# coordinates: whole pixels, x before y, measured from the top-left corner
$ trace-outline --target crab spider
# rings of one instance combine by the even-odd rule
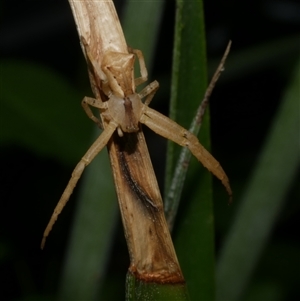
[[[231,198],[232,193],[228,178],[220,164],[200,143],[196,136],[167,117],[152,109],[148,106],[159,86],[158,82],[154,81],[148,85],[139,93],[136,92],[136,87],[146,81],[148,74],[142,52],[139,50],[128,48],[128,53],[123,53],[108,51],[104,55],[100,66],[92,56],[88,44],[82,36],[81,41],[84,46],[86,57],[92,74],[92,87],[96,98],[84,97],[82,104],[84,110],[90,119],[91,119],[104,130],[81,159],[73,171],[71,178],[58,203],[44,232],[41,248],[44,247],[46,239],[63,208],[69,199],[84,169],[107,144],[115,131],[116,131],[121,138],[124,134],[137,132],[140,128],[140,123],[144,124],[156,133],[184,147],[187,147],[200,162],[222,182]],[[134,79],[134,65],[135,57],[137,57],[139,62],[141,76]],[[90,107],[94,107],[100,110],[101,122],[93,113]],[[141,101],[145,98],[144,102]]]

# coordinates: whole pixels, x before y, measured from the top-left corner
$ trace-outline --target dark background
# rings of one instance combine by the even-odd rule
[[[15,139],[4,139],[0,145],[1,158],[0,221],[0,300],[32,300],[29,296],[54,297],[57,289],[60,268],[75,203],[76,195],[65,210],[63,220],[60,224],[60,236],[56,247],[47,252],[41,252],[39,248],[40,239],[46,222],[53,209],[53,199],[57,199],[68,180],[74,164],[63,162],[56,158],[38,151]],[[254,66],[237,77],[226,78],[226,71],[211,98],[211,118],[212,150],[214,155],[228,172],[232,185],[237,193],[245,187],[284,91],[291,77],[299,50],[299,43],[298,50],[292,49],[259,66]],[[73,85],[90,95],[88,80],[79,83],[78,70],[84,70],[84,63],[73,18],[67,1],[26,1],[1,1],[1,19],[0,40],[1,60],[25,61],[54,70]],[[300,9],[298,1],[215,1],[204,1],[206,23],[208,62],[219,60],[229,39],[233,40],[233,45],[231,55],[264,44],[285,40],[299,33]],[[296,225],[299,217],[299,171],[273,230],[269,244],[284,244],[290,246],[281,256],[291,258],[300,251],[299,236]],[[167,1],[161,26],[160,38],[157,46],[153,70],[151,77],[167,85],[171,74],[173,31],[175,9],[173,1]],[[288,283],[286,297],[293,301],[299,293],[296,283],[295,264],[292,259],[286,264],[278,265],[277,276]],[[216,240],[217,250],[235,212],[234,206],[229,214],[224,216],[216,203]],[[163,172],[162,165],[164,152],[155,150],[155,145],[149,145],[150,151],[153,155],[155,169],[162,187]],[[165,101],[152,104],[157,110],[167,114],[169,96],[165,94]],[[128,263],[128,256],[125,252],[117,262],[124,270],[124,279]],[[5,124],[0,120],[0,131],[6,127],[14,127],[18,115],[12,114],[10,124]],[[121,222],[114,252],[124,243]],[[45,193],[46,182],[54,180],[60,185],[53,185],[52,190]],[[77,105],[70,109],[70,113],[81,110],[80,97]],[[122,16],[122,6],[116,1],[118,13]],[[13,89],[18,89],[20,83],[12,82]],[[0,115],[11,113],[4,111],[1,102]],[[25,128],[19,128],[25,135],[30,135]],[[275,256],[274,261],[279,261],[283,258]],[[259,270],[255,273],[265,273],[266,266],[263,272]],[[24,90],[24,95],[32,92]]]

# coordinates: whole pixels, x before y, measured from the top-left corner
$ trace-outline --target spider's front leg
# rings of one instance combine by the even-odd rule
[[[200,143],[196,136],[195,136],[187,130],[182,127],[172,120],[156,111],[150,108],[145,106],[144,108],[144,112],[139,121],[145,125],[158,134],[184,147],[187,147],[192,153],[203,165],[206,168],[216,176],[222,183],[226,189],[230,197],[230,201],[231,203],[232,191],[229,182],[229,180],[226,174],[220,164]]]
[[[115,122],[111,121],[97,139],[88,150],[79,162],[73,171],[71,178],[54,210],[49,222],[44,232],[41,247],[43,250],[45,243],[46,239],[50,232],[59,215],[68,201],[75,187],[85,168],[95,157],[106,145],[117,127],[117,125]]]
[[[141,77],[135,78],[135,85],[136,87],[141,84],[148,80],[148,73],[145,62],[144,57],[142,53],[142,51],[128,47],[128,51],[131,53],[135,54],[137,57],[139,62],[140,68]],[[141,99],[142,99],[147,96],[147,97],[144,103],[147,107],[149,105],[154,95],[159,87],[159,83],[157,81],[153,81],[148,85],[141,91],[138,94]]]
[[[148,73],[145,62],[144,57],[142,51],[138,50],[139,49],[134,49],[130,47],[128,47],[128,52],[131,53],[135,54],[137,57],[139,62],[140,68],[141,77],[135,78],[135,86],[138,86],[146,81],[147,81],[148,77]]]

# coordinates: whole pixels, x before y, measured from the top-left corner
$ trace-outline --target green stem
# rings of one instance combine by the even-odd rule
[[[135,278],[136,277],[129,272],[127,274],[126,282],[127,290],[126,301],[167,301],[174,300],[181,301],[190,300],[188,294],[187,289],[185,284],[167,284],[169,283],[160,284],[142,281]]]

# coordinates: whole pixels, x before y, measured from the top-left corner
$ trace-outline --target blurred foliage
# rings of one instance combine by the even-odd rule
[[[70,9],[67,2],[7,1],[1,4],[0,121],[0,148],[3,161],[1,172],[1,224],[0,228],[1,300],[53,300],[58,291],[62,266],[66,260],[66,247],[77,198],[77,190],[60,218],[44,251],[38,249],[45,224],[68,180],[73,167],[88,147],[93,136],[91,124],[79,106],[83,95],[91,95],[85,64],[81,52]],[[224,72],[211,99],[211,119],[212,151],[228,174],[234,191],[234,204],[228,208],[225,192],[218,182],[214,183],[216,251],[217,261],[233,225],[238,217],[249,181],[254,170],[259,168],[262,147],[269,138],[270,129],[276,114],[280,114],[285,93],[292,84],[299,52],[299,4],[295,1],[258,1],[210,1],[204,3],[209,70],[214,70],[229,39],[233,40],[233,47]],[[286,192],[281,196],[281,204],[260,250],[240,294],[242,300],[291,300],[300,298],[297,283],[299,276],[299,258],[300,244],[296,226],[299,219],[299,167],[293,177],[288,180]],[[158,111],[168,114],[168,106],[175,9],[173,1],[166,1],[154,58],[151,79],[157,79],[161,86],[152,104]],[[124,294],[124,280],[128,265],[128,255],[120,223],[117,219],[116,233],[110,253],[104,285],[106,289],[100,300],[121,300],[120,295]],[[146,131],[151,156],[160,184],[163,190],[165,142]],[[189,198],[192,191],[198,187],[198,174],[190,172],[194,180],[187,183],[183,196],[183,203]],[[115,1],[120,14],[124,13],[124,1]],[[293,93],[298,93],[294,109],[299,111],[299,84]],[[282,170],[276,170],[277,176],[282,176]],[[233,248],[242,248],[241,242]],[[296,123],[299,131],[299,114]],[[184,213],[183,206],[178,218]],[[266,226],[262,220],[262,230]]]

